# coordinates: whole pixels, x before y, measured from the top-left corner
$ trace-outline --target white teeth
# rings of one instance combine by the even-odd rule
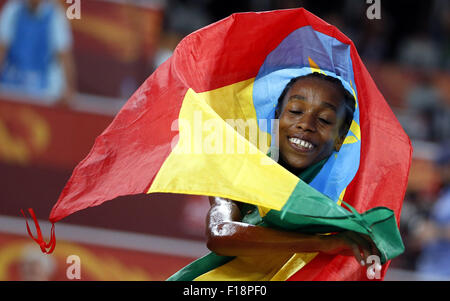
[[[299,146],[301,146],[308,149],[312,149],[313,147],[313,145],[311,143],[304,140],[302,140],[298,138],[291,138],[288,140],[295,144]]]

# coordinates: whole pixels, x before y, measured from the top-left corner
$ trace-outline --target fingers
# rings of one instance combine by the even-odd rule
[[[366,264],[367,260],[367,259],[370,255],[369,251],[365,249],[360,248],[357,244],[353,243],[351,245],[351,250],[352,248],[353,255],[359,264],[363,266]]]
[[[346,235],[359,246],[360,246],[361,249],[371,250],[371,247],[368,241],[360,235],[354,232],[347,232]]]
[[[345,233],[340,233],[341,238],[344,240],[347,246],[350,250],[352,252],[348,253],[346,252],[342,254],[345,255],[349,256],[353,255],[358,262],[362,265],[366,264],[365,263],[365,260],[361,254],[361,250],[358,243],[354,240],[356,239],[352,237],[349,232],[343,232]]]
[[[380,257],[380,253],[378,249],[369,236],[361,234],[355,233],[352,234],[358,237],[365,243],[364,247],[370,252],[369,256],[372,255],[376,255]]]
[[[362,257],[361,254],[359,247],[356,244],[352,243],[351,243],[351,249],[355,258],[356,258],[357,262],[358,262],[362,265],[364,265],[365,261]]]
[[[368,259],[371,255],[375,255],[380,256],[378,250],[375,245],[368,236],[359,234],[355,232],[349,231],[345,231],[332,236],[333,241],[337,242],[338,247],[334,246],[329,247],[332,250],[340,250],[338,251],[341,255],[348,256],[354,256],[357,261],[360,265],[364,266],[368,263]]]
[[[363,266],[365,265],[369,256],[373,255],[377,255],[379,254],[377,249],[373,243],[361,235],[354,232],[344,232],[343,235],[349,244],[353,254],[356,260]]]
[[[366,263],[368,258],[371,254],[370,254],[371,252],[367,249],[363,249],[364,263]]]

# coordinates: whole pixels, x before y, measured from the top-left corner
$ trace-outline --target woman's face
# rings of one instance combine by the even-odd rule
[[[345,116],[344,97],[336,85],[320,78],[302,78],[295,82],[285,96],[281,106],[281,113],[279,117],[279,144],[281,164],[290,170],[296,172],[301,171],[309,166],[318,162],[331,155],[334,149],[338,150],[344,138],[339,137],[339,130],[342,125]]]

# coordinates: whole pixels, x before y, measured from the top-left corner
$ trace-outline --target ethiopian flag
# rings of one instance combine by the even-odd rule
[[[302,8],[254,13],[238,13],[190,34],[179,43],[172,56],[149,77],[127,102],[107,129],[99,136],[87,157],[78,164],[49,215],[52,224],[75,212],[96,205],[123,195],[160,192],[218,196],[257,206],[256,217],[266,223],[292,231],[319,233],[349,230],[369,236],[381,252],[382,278],[391,259],[403,252],[403,245],[397,228],[411,160],[412,147],[409,140],[364,66],[352,41],[337,29]],[[278,99],[285,86],[292,78],[317,72],[337,78],[356,99],[355,111],[350,129],[340,150],[332,154],[311,181],[306,182],[277,164],[273,156],[276,143],[276,122],[274,115]],[[256,277],[250,272],[247,280],[366,280],[366,268],[360,266],[353,257],[335,256],[313,253],[302,253],[275,260],[279,268]],[[262,266],[245,258],[224,258],[210,253],[207,270],[199,258],[203,270],[197,279],[207,275],[225,275],[234,278],[240,266]],[[44,252],[51,252],[55,244],[53,227],[50,243],[44,242],[40,233],[36,239]],[[200,265],[198,260],[178,274],[174,280],[183,279]]]

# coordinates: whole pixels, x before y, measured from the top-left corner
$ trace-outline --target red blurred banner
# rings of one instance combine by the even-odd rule
[[[72,169],[87,154],[95,139],[112,121],[112,117],[94,114],[79,112],[56,108],[40,106],[18,102],[11,102],[0,98],[0,162],[19,164],[23,166],[33,165],[38,166],[55,167],[59,169]]]
[[[168,255],[115,248],[68,242],[58,239],[58,246],[52,255],[43,255],[34,243],[30,242],[29,238],[4,233],[0,233],[0,281],[41,280],[53,280],[60,281],[77,279],[69,279],[77,275],[74,270],[76,261],[72,260],[69,256],[74,255],[78,257],[79,261],[80,280],[87,281],[91,280],[102,281],[159,280],[164,280],[179,269],[193,260],[193,258]]]
[[[163,6],[150,4],[156,1],[141,1],[139,6],[129,1],[111,1],[97,0],[95,1],[83,1],[81,8],[81,18],[71,20],[72,31],[74,38],[74,52],[78,78],[78,87],[80,92],[113,97],[129,97],[134,90],[153,72],[153,57],[159,41],[163,17]]]

